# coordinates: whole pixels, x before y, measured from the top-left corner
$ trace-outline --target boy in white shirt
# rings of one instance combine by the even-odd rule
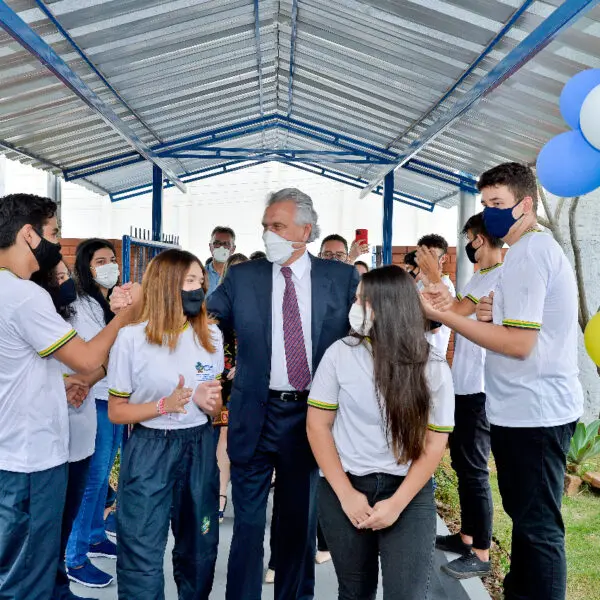
[[[46,600],[51,597],[58,564],[62,515],[66,490],[69,441],[67,398],[60,365],[51,356],[81,374],[92,374],[105,362],[120,327],[129,322],[135,310],[119,316],[92,341],[85,343],[57,312],[48,293],[29,279],[35,271],[53,269],[61,259],[55,203],[49,199],[27,194],[13,194],[0,199],[0,362],[0,597],[15,600]],[[134,293],[138,303],[140,294],[137,287]]]
[[[503,505],[513,522],[511,568],[504,581],[505,599],[565,600],[567,578],[563,519],[561,509],[566,457],[576,423],[583,411],[583,393],[578,378],[577,348],[578,336],[578,309],[576,280],[571,266],[563,251],[551,235],[540,230],[537,224],[537,181],[530,167],[506,162],[481,175],[478,187],[482,194],[486,230],[510,245],[496,291],[480,300],[477,309],[478,322],[451,311],[440,311],[437,306],[447,306],[447,293],[438,285],[439,301],[432,290],[425,300],[428,317],[442,322],[473,342],[487,349],[485,372],[487,401],[486,410],[491,426],[491,444],[496,463]]]
[[[443,571],[458,579],[487,575],[490,570],[489,556],[492,534],[493,504],[489,480],[488,462],[490,455],[490,428],[485,409],[486,400],[484,378],[485,349],[456,334],[452,368],[455,396],[455,428],[450,437],[449,442],[452,465],[457,474],[461,513],[461,530],[456,534],[437,537],[436,544],[439,549],[460,554],[460,558],[442,566]],[[476,308],[480,298],[495,288],[502,270],[502,241],[489,235],[485,228],[482,212],[471,217],[464,226],[462,233],[468,240],[466,250],[469,260],[480,267],[454,300],[451,309],[461,315],[476,319]]]

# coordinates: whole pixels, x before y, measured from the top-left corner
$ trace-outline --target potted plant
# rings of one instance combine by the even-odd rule
[[[571,440],[570,447],[567,457],[567,473],[565,477],[565,493],[568,495],[575,495],[582,483],[582,479],[580,475],[581,466],[587,461],[600,455],[600,420],[596,420],[587,425],[581,422],[577,424],[575,432]]]

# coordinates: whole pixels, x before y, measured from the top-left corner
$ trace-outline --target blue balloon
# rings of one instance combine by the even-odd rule
[[[579,128],[580,112],[584,101],[587,96],[596,86],[600,85],[600,69],[589,69],[580,72],[570,79],[563,88],[560,98],[560,111],[566,123],[574,130]]]
[[[557,196],[568,197],[573,197],[586,194],[600,187],[600,152],[589,144],[580,131],[576,130],[567,132],[554,137],[543,147],[538,156],[537,163],[537,176],[542,186],[551,193]]]

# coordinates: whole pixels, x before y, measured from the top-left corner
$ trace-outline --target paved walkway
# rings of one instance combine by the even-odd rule
[[[440,565],[446,562],[450,556],[436,550],[434,571],[432,582],[432,592],[430,600],[489,600],[490,598],[479,579],[475,579],[459,582],[440,571]],[[215,583],[210,600],[223,600],[225,596],[226,573],[227,561],[233,526],[233,510],[229,508],[220,531],[220,544],[215,576]],[[316,565],[316,600],[335,600],[337,596],[337,581],[332,564],[330,562],[323,565]],[[74,593],[86,598],[95,598],[99,600],[117,600],[117,589],[115,584],[101,590],[94,590],[73,584],[72,589]],[[176,600],[177,595],[172,573],[171,553],[172,541],[171,539],[165,556],[166,600]],[[115,561],[104,559],[93,559],[94,564],[106,571],[115,574]],[[264,585],[262,596],[263,600],[273,600],[273,586]],[[438,517],[438,533],[448,533],[445,524]],[[265,535],[265,558],[269,557],[268,535]],[[383,600],[381,586],[376,600]]]

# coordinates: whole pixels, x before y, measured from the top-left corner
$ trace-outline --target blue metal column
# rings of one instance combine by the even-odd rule
[[[386,265],[392,264],[392,245],[393,223],[394,188],[394,170],[385,175],[384,182],[383,205],[383,264]]]
[[[162,214],[163,192],[163,172],[161,168],[153,164],[152,206],[152,239],[155,241],[161,241],[162,233]]]

